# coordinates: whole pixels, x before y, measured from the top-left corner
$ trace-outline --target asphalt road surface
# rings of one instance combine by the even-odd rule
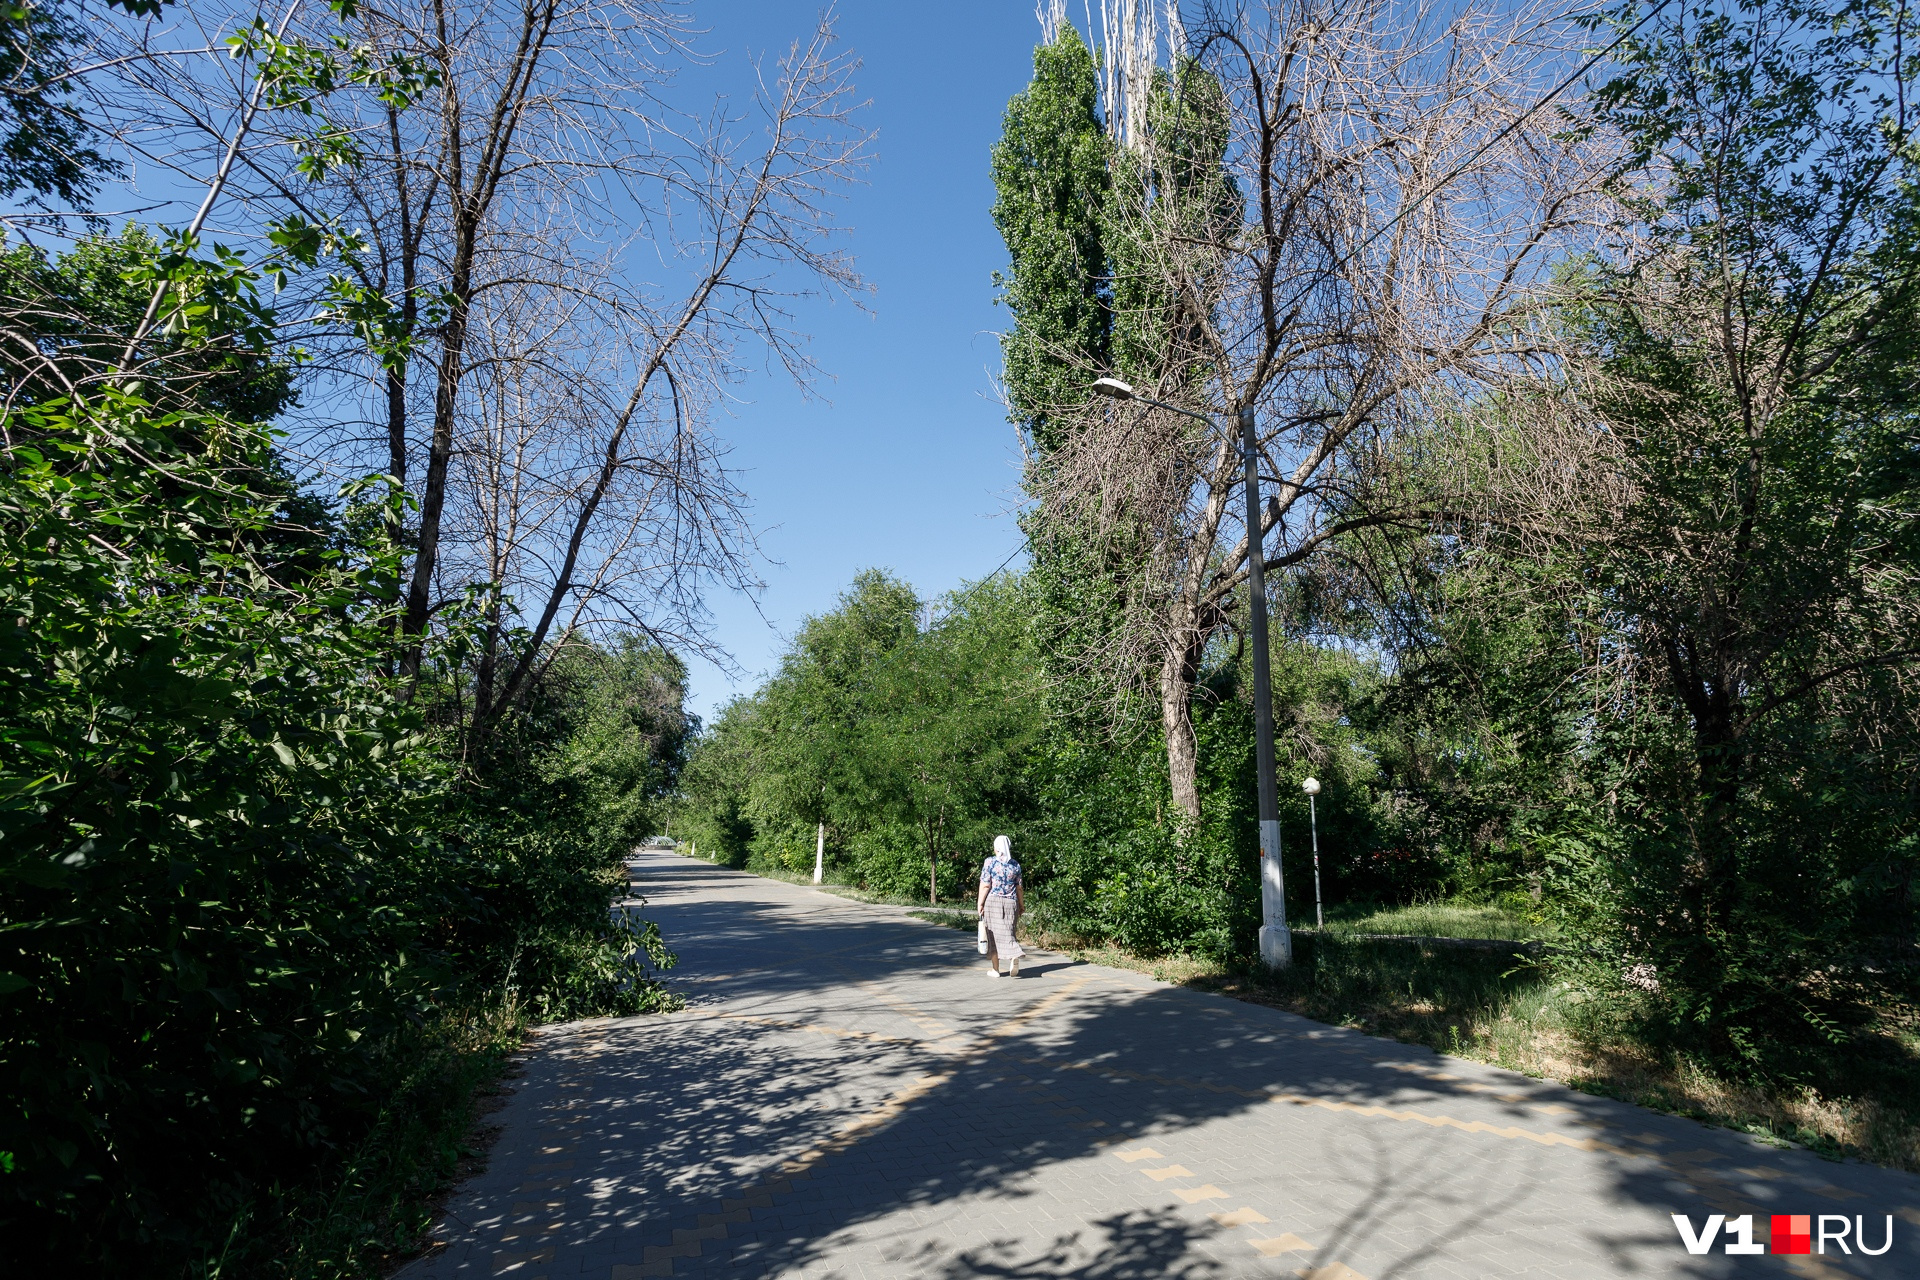
[[[515,1081],[487,1171],[455,1192],[431,1254],[402,1270],[403,1279],[716,1276],[899,1277],[1300,1277],[1323,1280],[1747,1276],[1920,1277],[1920,1177],[1764,1146],[1744,1136],[1245,1003],[1161,984],[1141,975],[1031,952],[1018,980],[990,980],[968,934],[879,908],[657,851],[634,859],[635,886],[680,959],[671,982],[690,1004],[677,1015],[579,1022],[543,1029]],[[1766,1249],[1775,1215],[1801,1215],[1828,1234],[1824,1253],[1728,1255],[1724,1231],[1699,1255],[1688,1252],[1672,1214],[1704,1233],[1709,1215],[1752,1215],[1751,1240]]]

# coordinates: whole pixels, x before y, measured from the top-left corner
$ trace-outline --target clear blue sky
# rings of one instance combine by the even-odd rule
[[[707,719],[733,695],[751,690],[775,664],[785,641],[807,615],[828,610],[856,572],[868,567],[890,568],[929,597],[990,572],[1021,543],[1010,509],[1018,497],[1018,442],[992,392],[1005,309],[993,306],[992,275],[1006,260],[988,214],[993,198],[987,158],[1009,97],[1026,85],[1038,32],[1031,0],[993,0],[961,5],[854,0],[837,6],[842,42],[864,60],[857,82],[877,136],[875,161],[843,210],[860,267],[874,288],[867,315],[849,305],[810,304],[801,314],[820,363],[834,378],[820,385],[821,402],[807,403],[784,384],[765,379],[747,386],[735,419],[723,422],[770,559],[760,615],[740,596],[712,597],[716,639],[746,671],[737,682],[697,658],[692,663],[691,709]],[[811,26],[815,8],[788,0],[731,0],[698,8],[708,47],[726,49],[723,62],[761,51],[776,54]]]

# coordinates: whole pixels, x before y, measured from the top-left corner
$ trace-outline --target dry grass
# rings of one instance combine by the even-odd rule
[[[1587,1049],[1572,1046],[1555,1054],[1568,1073],[1552,1075],[1585,1090],[1752,1133],[1765,1139],[1804,1147],[1832,1157],[1851,1157],[1910,1172],[1920,1172],[1920,1125],[1911,1113],[1869,1097],[1829,1097],[1814,1089],[1780,1090],[1724,1079],[1686,1060],[1668,1064],[1623,1050]]]

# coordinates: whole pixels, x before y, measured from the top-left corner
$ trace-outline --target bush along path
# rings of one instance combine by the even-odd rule
[[[419,1205],[446,1171],[474,1089],[531,1020],[657,1008],[666,1000],[652,973],[666,958],[656,930],[606,908],[623,883],[617,859],[672,774],[595,753],[611,705],[642,755],[671,757],[678,712],[677,668],[659,654],[576,651],[541,688],[538,713],[508,721],[487,750],[462,752],[442,705],[460,675],[432,646],[428,677],[413,687],[391,676],[391,602],[399,551],[386,535],[400,508],[364,488],[347,492],[341,521],[318,509],[294,521],[268,432],[111,393],[93,402],[28,408],[8,416],[12,460],[0,480],[0,909],[0,1262],[24,1275],[59,1271],[292,1276],[349,1274],[417,1229]],[[663,677],[670,697],[651,738],[635,708]]]

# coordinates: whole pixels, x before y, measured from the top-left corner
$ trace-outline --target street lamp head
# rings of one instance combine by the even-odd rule
[[[1124,401],[1134,399],[1136,395],[1135,389],[1128,383],[1112,377],[1103,377],[1096,380],[1091,388],[1096,394]]]
[[[1307,796],[1315,796],[1321,792],[1321,784],[1317,779],[1310,776],[1302,782],[1302,789]]]

